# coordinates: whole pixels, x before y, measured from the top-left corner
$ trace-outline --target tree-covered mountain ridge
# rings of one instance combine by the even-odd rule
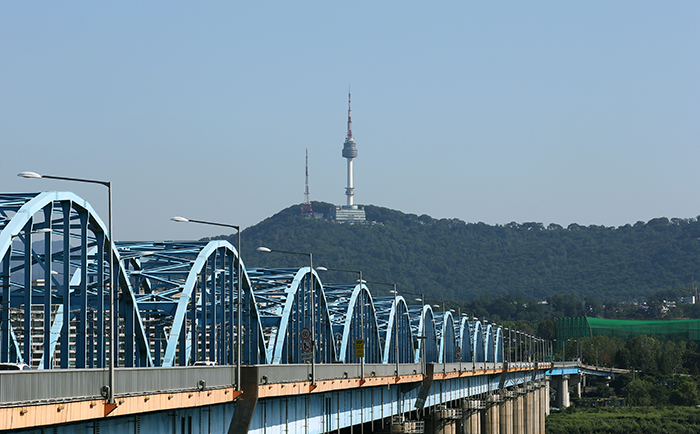
[[[372,205],[365,206],[368,224],[337,223],[326,219],[306,218],[300,215],[300,205],[292,205],[242,232],[242,258],[247,267],[300,267],[308,264],[303,256],[257,252],[258,245],[280,250],[313,253],[314,266],[362,271],[365,280],[396,283],[401,292],[424,293],[428,298],[464,301],[487,295],[494,297],[516,295],[542,300],[553,294],[574,291],[582,298],[588,296],[603,301],[626,301],[641,300],[658,291],[690,287],[693,276],[700,276],[700,223],[697,218],[659,218],[618,227],[545,224],[532,222],[491,225],[483,223],[467,223],[458,219],[435,219],[427,215],[417,215]],[[350,283],[354,278],[350,273],[320,272],[324,283]],[[333,204],[312,202],[315,211],[326,211]],[[369,285],[373,292],[386,293],[386,287]],[[235,236],[226,237],[235,245]]]

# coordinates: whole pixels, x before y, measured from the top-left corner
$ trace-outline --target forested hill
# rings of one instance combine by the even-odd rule
[[[696,219],[674,219],[660,218],[621,227],[583,226],[572,224],[565,228],[556,224],[520,223],[489,225],[482,223],[466,223],[457,219],[434,219],[426,215],[419,216],[375,206],[365,206],[367,219],[375,223],[366,225],[339,224],[328,220],[302,218],[299,205],[294,205],[242,232],[242,258],[247,267],[279,266],[300,267],[306,264],[305,257],[255,251],[258,246],[266,246],[274,249],[313,253],[314,266],[345,269],[362,270],[365,280],[397,283],[401,291],[425,293],[428,298],[466,300],[490,294],[493,298],[509,294],[541,300],[554,293],[568,293],[572,289],[582,298],[588,296],[604,301],[642,300],[657,291],[690,287],[693,276],[700,276],[700,222]],[[320,272],[324,282],[350,282],[355,278],[347,273]],[[332,204],[313,202],[314,211],[326,211]],[[386,293],[386,288],[374,285],[373,291]],[[235,246],[235,236],[229,239]]]

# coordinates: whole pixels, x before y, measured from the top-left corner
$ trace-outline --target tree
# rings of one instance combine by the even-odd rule
[[[623,390],[623,395],[629,405],[636,406],[648,406],[652,405],[652,400],[650,393],[653,385],[649,382],[641,379],[637,379],[628,383]]]
[[[698,387],[696,383],[690,379],[686,378],[680,378],[677,388],[670,393],[670,401],[672,405],[693,406],[700,403],[700,396],[698,392]]]

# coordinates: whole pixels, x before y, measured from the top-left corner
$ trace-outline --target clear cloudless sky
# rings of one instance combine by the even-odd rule
[[[17,178],[20,171],[109,180],[114,183],[114,230],[118,240],[193,239],[233,231],[169,222],[172,215],[251,226],[285,207],[303,202],[305,148],[309,151],[311,199],[345,204],[346,160],[340,156],[346,131],[348,86],[352,88],[353,130],[360,156],[355,160],[355,203],[380,205],[405,212],[494,224],[521,222],[618,226],[663,216],[686,218],[700,215],[700,1],[628,1],[433,2],[409,1],[184,2],[6,1],[0,3],[0,192],[71,190],[89,201],[106,222],[106,193],[104,187],[56,181]]]

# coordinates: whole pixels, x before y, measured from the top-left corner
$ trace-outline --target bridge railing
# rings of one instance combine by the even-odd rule
[[[65,402],[95,399],[103,399],[102,388],[107,382],[107,371],[91,369],[71,369],[69,370],[54,370],[10,371],[0,372],[0,406],[15,406],[27,403],[50,402]],[[116,368],[115,373],[115,383],[118,397],[148,394],[230,387],[235,381],[235,367],[229,366],[220,367],[178,367],[153,369],[149,368]]]

